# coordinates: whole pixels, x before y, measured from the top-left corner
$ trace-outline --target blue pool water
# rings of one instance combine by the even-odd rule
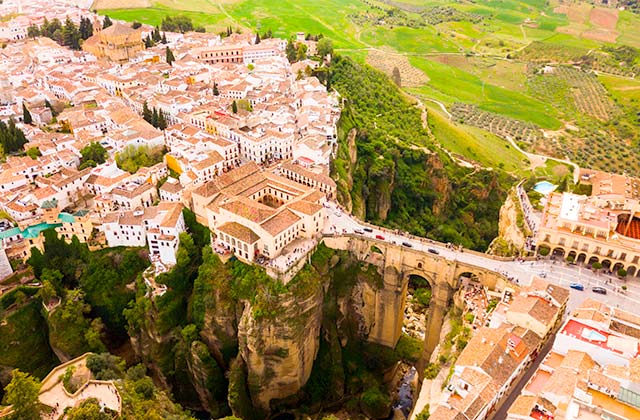
[[[542,181],[540,182],[539,182],[533,187],[534,191],[538,192],[544,195],[547,195],[553,191],[557,188],[557,186],[547,181]]]

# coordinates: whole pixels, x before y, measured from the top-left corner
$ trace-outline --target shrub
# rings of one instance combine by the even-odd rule
[[[440,366],[434,363],[429,363],[426,367],[424,371],[424,375],[425,379],[427,379],[431,380],[436,378],[440,370]]]
[[[626,277],[627,275],[627,271],[623,268],[621,268],[617,270],[617,275],[620,277]]]
[[[549,255],[550,251],[550,249],[546,247],[540,247],[538,251],[539,255],[544,256],[545,256]]]
[[[467,313],[465,316],[465,321],[470,324],[472,324],[473,323],[475,319],[475,315],[471,313]]]

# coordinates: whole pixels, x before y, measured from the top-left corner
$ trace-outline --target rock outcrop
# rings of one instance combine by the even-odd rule
[[[309,378],[319,347],[319,337],[322,315],[323,290],[319,281],[314,290],[302,299],[297,293],[291,292],[279,297],[278,316],[255,318],[251,305],[246,305],[240,319],[238,330],[240,353],[246,364],[248,375],[248,384],[254,405],[263,410],[268,411],[271,400],[284,398],[294,394],[302,388]]]
[[[518,199],[512,190],[508,195],[500,210],[499,227],[499,234],[490,245],[488,253],[496,255],[507,256],[517,255],[520,251],[524,249],[526,238],[526,232],[522,231],[526,228]]]

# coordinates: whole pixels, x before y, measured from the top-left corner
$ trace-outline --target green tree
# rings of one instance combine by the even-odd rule
[[[261,41],[260,34],[257,32],[256,31],[255,44],[259,44]]]
[[[151,110],[150,110],[146,101],[143,104],[143,108],[142,115],[144,120],[151,124],[152,124],[153,119],[153,115]]]
[[[103,22],[103,29],[107,29],[106,28],[113,25],[113,23],[109,17],[108,15],[105,15]]]
[[[161,40],[162,44],[167,44],[168,42],[166,36],[167,35],[163,32]]]
[[[33,38],[35,38],[41,35],[40,29],[36,24],[32,24],[28,26],[27,33],[28,37]]]
[[[79,50],[80,46],[81,34],[78,28],[72,20],[68,16],[62,29],[63,45],[68,47],[74,50]]]
[[[7,403],[12,405],[13,414],[8,418],[18,420],[36,419],[40,418],[40,405],[38,399],[40,384],[37,380],[28,374],[16,369],[12,371],[12,379],[5,389],[6,394],[5,399]]]
[[[57,295],[55,288],[51,282],[49,281],[44,281],[43,280],[41,289],[39,290],[39,294],[44,304],[48,304],[51,300],[58,296]]]
[[[300,61],[306,59],[307,57],[306,53],[308,49],[307,45],[302,43],[301,43],[297,45],[296,56],[296,61]]]
[[[165,130],[167,126],[167,123],[165,118],[164,113],[161,109],[160,111],[159,109],[158,114],[157,128],[161,130]]]
[[[23,101],[22,105],[23,115],[23,122],[26,124],[32,124],[33,120],[31,115],[25,103]]]
[[[294,44],[292,39],[289,39],[285,50],[286,55],[289,62],[292,63],[296,61],[296,48]]]
[[[112,418],[109,414],[102,412],[100,405],[98,400],[94,398],[90,398],[81,402],[79,406],[70,410],[69,411],[65,419],[72,420],[109,420]]]
[[[158,123],[158,119],[159,115],[158,114],[158,110],[154,107],[152,111],[152,119],[151,124],[155,127],[157,127]]]
[[[152,33],[152,40],[156,43],[160,41],[161,41],[160,29],[157,25],[154,29],[154,30]]]
[[[317,44],[317,51],[319,56],[321,57],[325,57],[328,55],[333,55],[333,44],[331,40],[327,38],[322,38]]]
[[[139,22],[136,21],[132,22],[132,29],[138,29],[143,25]]]
[[[214,96],[219,96],[220,93],[219,92],[218,84],[215,82],[214,81],[213,92]]]
[[[36,159],[41,156],[41,152],[40,152],[39,148],[34,146],[34,147],[29,148],[26,152],[26,155],[30,157],[34,160],[38,160]]]
[[[232,111],[234,114],[238,112],[238,106],[235,100],[232,103]]]
[[[98,142],[93,142],[83,148],[80,152],[82,157],[81,161],[83,164],[89,161],[91,161],[97,164],[101,164],[105,162],[108,154],[105,148]]]
[[[169,47],[167,45],[166,50],[166,60],[167,64],[172,65],[172,64],[175,60],[173,53]]]
[[[79,28],[80,36],[82,40],[86,40],[87,39],[93,35],[93,25],[90,19],[85,17],[81,17]]]
[[[150,35],[147,35],[146,39],[145,37],[144,40],[145,48],[150,48],[154,46],[154,42],[152,40]]]

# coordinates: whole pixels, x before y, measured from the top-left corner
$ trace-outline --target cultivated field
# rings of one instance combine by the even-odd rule
[[[402,87],[418,87],[427,83],[429,79],[424,73],[411,65],[407,57],[389,49],[377,49],[369,52],[366,59],[367,63],[382,71],[390,77],[393,75],[394,68],[398,68],[400,74]]]

